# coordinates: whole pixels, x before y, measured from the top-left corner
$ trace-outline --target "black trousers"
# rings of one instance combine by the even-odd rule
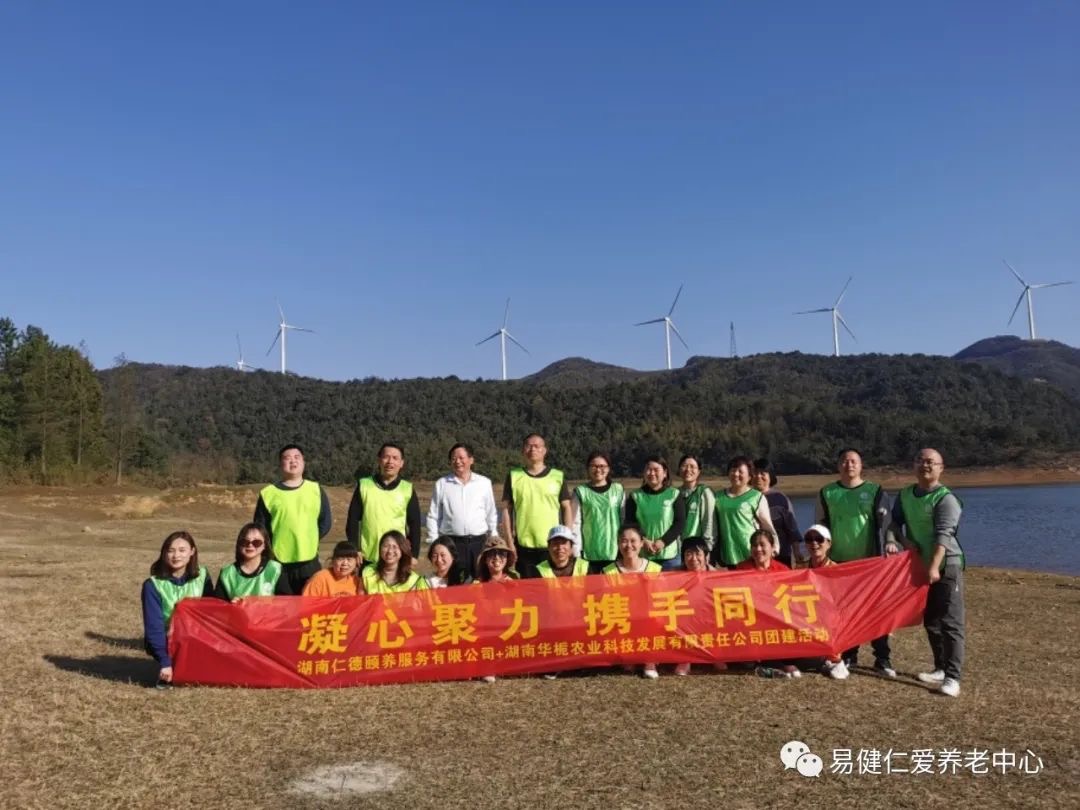
[[[515,568],[522,579],[540,577],[537,569],[537,565],[547,559],[549,555],[546,548],[527,548],[523,547],[515,541],[515,546],[518,556]]]
[[[477,577],[475,565],[488,535],[475,535],[467,536],[447,535],[454,541],[459,568],[471,578]]]
[[[303,588],[307,581],[316,573],[320,571],[322,567],[317,557],[309,561],[294,563],[282,563],[283,573],[286,577],[293,594],[298,596],[302,594]]]

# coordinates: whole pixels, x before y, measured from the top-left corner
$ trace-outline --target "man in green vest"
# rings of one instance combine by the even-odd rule
[[[934,660],[934,671],[918,674],[918,680],[936,686],[941,694],[951,697],[959,696],[965,644],[964,570],[965,560],[957,535],[963,504],[940,480],[944,467],[942,455],[934,448],[925,448],[918,453],[915,460],[916,483],[903,489],[893,507],[886,549],[887,553],[898,553],[900,544],[919,554],[927,569],[930,584],[924,615],[924,623]]]
[[[330,505],[326,493],[318,483],[304,479],[305,461],[303,451],[298,445],[290,444],[278,451],[282,480],[261,489],[252,520],[266,531],[274,556],[282,565],[292,593],[300,594],[308,579],[322,568],[318,559],[319,541],[329,533],[332,523]]]
[[[859,451],[853,448],[845,448],[837,455],[838,480],[821,488],[817,501],[815,522],[828,528],[831,533],[832,546],[829,557],[838,563],[882,556],[884,533],[888,525],[889,503],[887,494],[882,486],[862,479],[863,463]],[[887,634],[871,642],[875,658],[874,671],[889,678],[896,678],[896,672],[892,665],[889,638]],[[843,660],[848,668],[857,666],[858,646],[843,652]]]
[[[558,525],[549,530],[547,542],[548,559],[538,564],[537,569],[539,576],[543,578],[571,577],[584,576],[589,573],[589,562],[573,555],[573,550],[575,539],[573,530],[566,526]]]
[[[538,576],[537,565],[548,558],[546,538],[552,526],[570,524],[572,519],[570,494],[562,471],[546,466],[547,447],[543,437],[533,432],[525,438],[523,446],[523,465],[510,470],[504,483],[502,525],[505,537],[513,539],[518,554],[517,571],[524,578]]]
[[[421,537],[421,517],[418,499],[412,483],[400,477],[405,461],[403,448],[397,444],[388,442],[381,445],[377,458],[377,469],[374,475],[359,478],[350,503],[346,525],[346,534],[349,542],[358,547],[364,564],[377,563],[380,540],[387,531],[398,530],[409,540],[414,560],[419,557]]]

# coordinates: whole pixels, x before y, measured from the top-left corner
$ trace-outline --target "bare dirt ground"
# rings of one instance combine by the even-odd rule
[[[0,490],[0,775],[3,807],[387,807],[764,807],[798,804],[812,808],[1080,807],[1080,682],[1076,639],[1080,633],[1080,578],[973,568],[968,575],[968,663],[960,699],[937,698],[911,677],[930,663],[922,628],[899,630],[894,639],[895,683],[862,672],[841,683],[814,675],[783,681],[703,672],[651,682],[625,674],[396,686],[317,691],[152,688],[157,667],[142,651],[139,587],[166,533],[187,527],[199,542],[202,560],[214,575],[229,559],[237,527],[251,516],[256,488],[201,487],[181,490],[17,489]],[[829,773],[834,748],[909,754],[917,749],[947,750],[1030,753],[1042,759],[1041,773],[943,773],[878,775]],[[782,769],[778,751],[794,738],[824,758],[826,771],[816,780]],[[341,537],[349,491],[332,489],[336,525],[323,550]],[[897,768],[912,765],[894,754]]]

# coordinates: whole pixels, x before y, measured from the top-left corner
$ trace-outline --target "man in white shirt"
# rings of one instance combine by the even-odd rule
[[[470,573],[487,537],[498,533],[498,519],[491,479],[472,471],[474,457],[471,447],[459,442],[451,448],[449,454],[451,472],[436,481],[426,520],[427,533],[429,543],[440,536],[449,536],[455,541],[459,566]]]

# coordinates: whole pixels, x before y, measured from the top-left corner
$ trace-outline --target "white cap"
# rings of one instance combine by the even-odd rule
[[[563,525],[557,525],[550,530],[548,534],[547,541],[549,543],[555,539],[564,539],[572,543],[576,540],[573,531],[569,528]]]
[[[804,534],[804,539],[808,537],[811,534],[817,534],[822,537],[822,538],[831,542],[832,538],[830,530],[825,526],[821,524],[815,524],[808,528]]]

